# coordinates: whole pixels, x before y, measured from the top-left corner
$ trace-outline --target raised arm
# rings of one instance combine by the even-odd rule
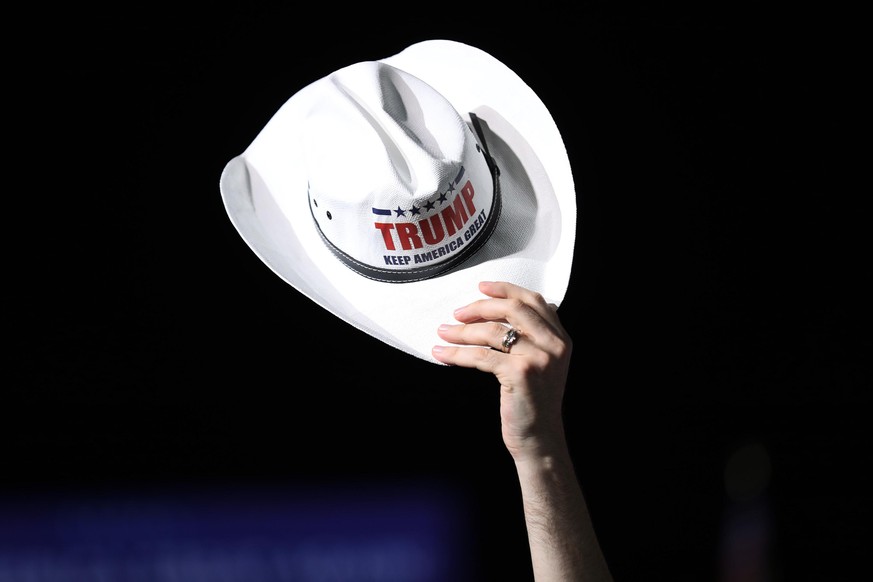
[[[538,582],[586,581],[599,582],[612,580],[590,519],[586,503],[572,463],[564,433],[562,407],[573,343],[559,320],[556,310],[537,293],[506,282],[482,282],[479,290],[489,297],[456,310],[454,315],[459,324],[441,326],[438,331],[440,337],[454,346],[433,346],[433,356],[445,364],[473,368],[493,374],[500,383],[500,408],[503,440],[515,463],[520,484],[534,576]],[[514,341],[507,334],[509,328],[518,331]]]

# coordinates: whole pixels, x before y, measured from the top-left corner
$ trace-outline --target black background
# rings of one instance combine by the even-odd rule
[[[765,494],[771,516],[771,580],[850,580],[850,565],[869,553],[871,354],[868,289],[870,285],[867,134],[860,124],[859,38],[843,20],[776,10],[744,13],[582,10],[572,15],[544,10],[532,17],[459,10],[413,18],[368,12],[249,6],[194,15],[171,11],[52,14],[52,25],[35,26],[14,48],[7,93],[4,325],[6,338],[2,416],[2,485],[4,492],[121,490],[146,484],[309,483],[447,483],[472,501],[477,576],[483,580],[528,580],[529,560],[514,469],[500,439],[496,383],[472,371],[439,368],[386,347],[308,302],[266,268],[244,244],[225,215],[217,184],[224,163],[244,149],[283,102],[301,87],[348,63],[390,56],[419,39],[448,38],[476,45],[505,62],[530,84],[550,109],[566,142],[576,180],[579,220],[573,278],[560,314],[576,345],[565,409],[570,443],[603,546],[617,580],[719,580],[719,550],[726,512],[725,466],[732,453],[750,442],[765,447],[772,469]]]

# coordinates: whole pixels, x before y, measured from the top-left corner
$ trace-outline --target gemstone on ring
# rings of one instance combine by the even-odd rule
[[[502,343],[502,350],[504,353],[508,353],[513,345],[517,342],[520,335],[520,331],[512,327],[511,326],[503,338]]]

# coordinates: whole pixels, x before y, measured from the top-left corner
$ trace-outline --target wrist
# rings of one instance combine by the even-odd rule
[[[516,439],[511,442],[507,440],[507,448],[516,464],[527,464],[531,465],[544,464],[549,465],[555,462],[569,459],[569,451],[563,431],[559,429],[553,433]]]

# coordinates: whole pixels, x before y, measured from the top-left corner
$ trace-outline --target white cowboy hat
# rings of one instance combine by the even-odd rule
[[[566,292],[572,264],[576,226],[575,188],[564,142],[545,104],[521,78],[497,59],[479,49],[454,41],[431,40],[415,44],[389,58],[352,64],[306,86],[286,101],[243,153],[229,161],[220,177],[220,189],[229,219],[256,255],[276,274],[315,303],[359,329],[399,350],[436,364],[430,347],[443,342],[436,333],[440,323],[452,323],[453,310],[483,297],[478,291],[479,281],[509,281],[541,293],[547,301],[559,306]]]

